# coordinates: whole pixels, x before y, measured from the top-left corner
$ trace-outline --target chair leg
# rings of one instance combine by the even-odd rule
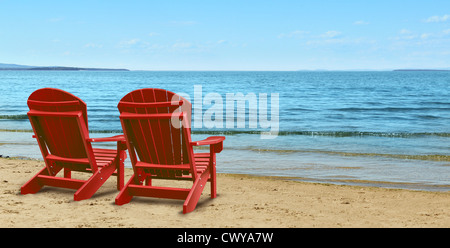
[[[21,187],[21,194],[33,194],[38,192],[44,185],[40,183],[39,182],[38,176],[40,175],[44,175],[48,176],[49,175],[47,167],[42,168],[37,174]]]
[[[98,171],[92,175],[87,181],[87,182],[83,184],[83,186],[78,189],[74,195],[74,201],[79,201],[91,198],[95,192],[99,189],[105,180],[101,174],[100,175]]]
[[[121,191],[120,190],[124,187],[124,161],[126,157],[125,151],[120,151],[120,153],[118,161],[116,162],[117,180],[117,190]]]
[[[152,186],[152,180],[151,176],[147,176],[145,179],[145,185],[148,186]]]
[[[209,169],[208,169],[202,174],[197,176],[196,180],[194,182],[193,186],[190,191],[184,203],[183,208],[183,213],[185,214],[193,211],[195,208],[197,204],[203,190],[208,180],[209,176]]]
[[[212,168],[213,172],[211,174],[210,184],[211,192],[211,198],[216,198],[217,196],[216,190],[217,188],[216,175],[215,171],[215,167]]]
[[[210,164],[211,170],[210,182],[211,192],[211,198],[216,198],[217,194],[216,191],[217,187],[216,182],[216,158],[215,153],[211,152],[211,157],[210,155],[211,162],[211,166]]]
[[[88,199],[93,196],[93,195],[105,182],[113,173],[115,171],[116,167],[114,163],[111,164],[102,168],[97,171],[88,179],[84,185],[80,187],[74,195],[74,200],[77,201]]]
[[[64,178],[71,178],[71,170],[67,168],[64,168]]]
[[[115,200],[116,205],[123,205],[130,202],[133,196],[130,193],[128,189],[129,188],[128,186],[134,182],[134,174],[127,183],[121,190],[119,194],[117,196]]]

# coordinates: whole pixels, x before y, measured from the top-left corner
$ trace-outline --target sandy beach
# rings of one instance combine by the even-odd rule
[[[73,190],[44,187],[38,194],[20,195],[20,187],[44,165],[43,161],[0,158],[0,183],[1,187],[0,202],[0,227],[5,228],[32,227],[98,227],[102,228],[117,227],[121,228],[136,227],[148,228],[159,227],[169,228],[174,227],[241,227],[245,228],[318,227],[371,227],[375,228],[408,227],[431,227],[446,228],[450,227],[450,192],[430,192],[368,187],[345,186],[299,182],[273,178],[225,174],[218,174],[218,198],[210,199],[208,186],[205,190],[195,211],[186,215],[182,214],[182,201],[151,198],[134,198],[131,203],[121,206],[115,205],[114,200],[118,192],[115,188],[115,177],[110,178],[91,199],[77,202],[73,200]],[[73,174],[74,178],[84,178],[86,174]],[[126,182],[133,171],[127,168]],[[160,182],[173,184],[178,182]]]

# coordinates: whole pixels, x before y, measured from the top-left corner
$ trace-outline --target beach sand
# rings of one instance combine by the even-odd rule
[[[44,166],[43,161],[33,160],[9,159],[1,158],[0,163],[0,228],[21,227],[144,227],[182,227],[235,227],[252,228],[269,227],[273,228],[286,227],[415,227],[450,227],[450,192],[429,192],[369,187],[347,186],[299,182],[282,179],[241,175],[218,174],[218,196],[214,199],[209,198],[209,186],[205,189],[195,210],[183,216],[182,211],[183,201],[151,198],[136,197],[128,204],[121,206],[115,205],[114,200],[118,192],[115,187],[115,177],[110,178],[91,199],[77,202],[73,200],[74,190],[45,187],[36,194],[20,195],[20,187]],[[88,174],[72,173],[75,178],[84,178]],[[125,181],[130,178],[132,170],[127,167]],[[168,181],[173,185],[178,182]]]

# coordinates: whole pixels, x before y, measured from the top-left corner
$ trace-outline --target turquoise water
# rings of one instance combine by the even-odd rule
[[[218,172],[281,176],[309,181],[346,184],[369,185],[427,190],[450,190],[450,71],[336,72],[159,72],[131,71],[127,72],[101,71],[0,71],[0,88],[2,95],[0,102],[0,154],[7,156],[19,156],[40,158],[39,150],[30,133],[31,127],[26,115],[27,109],[26,100],[34,90],[44,87],[60,88],[80,97],[87,103],[89,126],[92,136],[108,136],[121,132],[117,103],[126,93],[139,88],[161,88],[190,96],[191,102],[200,99],[204,106],[193,105],[193,139],[199,139],[211,135],[223,135],[227,137],[224,151],[218,155]],[[274,125],[264,128],[253,115],[249,103],[245,105],[245,115],[235,109],[227,119],[227,94],[238,94],[246,96],[254,94],[259,101],[262,95],[267,94],[268,120],[275,120],[270,111],[276,107],[279,115],[277,134],[270,139],[261,139],[261,132],[274,130]],[[216,116],[212,119],[216,125],[211,128],[204,121],[199,128],[198,116],[203,117],[212,110],[217,114],[223,113],[222,121]],[[237,128],[237,116],[243,117],[244,127]],[[206,102],[212,95],[215,100],[221,100],[223,105]],[[265,112],[261,103],[257,102],[258,113]],[[276,95],[280,101],[278,106],[271,101]],[[201,99],[195,96],[201,87]],[[234,127],[226,126],[230,119]],[[255,121],[256,126],[250,126],[250,121]]]

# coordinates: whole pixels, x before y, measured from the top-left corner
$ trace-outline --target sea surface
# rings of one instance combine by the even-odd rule
[[[28,96],[37,89],[47,87],[63,89],[83,99],[87,103],[90,135],[94,137],[112,136],[122,132],[117,107],[119,100],[130,91],[142,88],[162,88],[188,96],[193,104],[193,140],[199,140],[211,135],[226,135],[223,152],[218,154],[217,172],[222,173],[234,173],[281,177],[296,180],[325,183],[437,191],[450,191],[450,71],[434,71],[318,72],[251,72],[227,71],[208,72],[166,71],[0,71],[0,154],[4,156],[42,159],[36,141],[32,138],[31,127],[26,114],[28,110],[26,103]],[[245,105],[240,105],[229,96],[243,96],[246,101]],[[128,159],[127,166],[131,166]]]

